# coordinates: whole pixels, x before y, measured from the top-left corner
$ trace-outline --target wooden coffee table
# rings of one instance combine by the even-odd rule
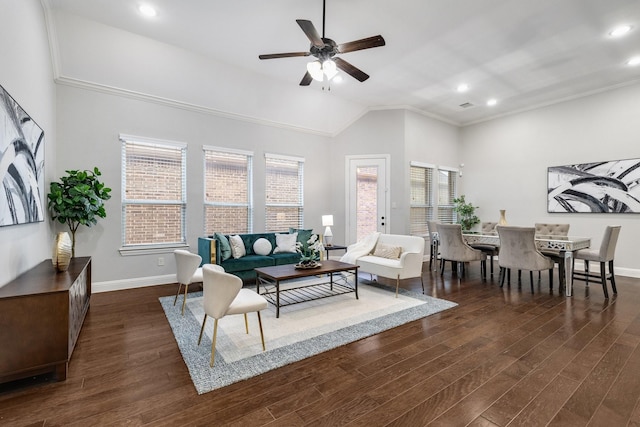
[[[285,306],[347,293],[354,293],[358,300],[358,283],[357,270],[360,266],[333,260],[323,260],[320,267],[309,269],[301,269],[292,264],[256,268],[257,278],[256,283],[257,287],[256,291],[260,294],[260,286],[264,285],[265,291],[261,294],[276,307],[276,318],[279,318],[280,308]],[[326,279],[311,284],[293,285],[281,290],[281,283],[285,281],[316,276]],[[354,280],[352,285],[347,280],[349,276],[353,276]],[[334,273],[349,273],[347,276]]]

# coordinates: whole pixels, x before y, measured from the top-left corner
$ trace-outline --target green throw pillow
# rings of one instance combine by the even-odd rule
[[[217,232],[214,234],[214,238],[219,241],[220,245],[219,245],[221,253],[219,258],[224,261],[230,258],[232,254],[231,249],[230,243],[226,236],[221,233]]]
[[[289,228],[289,234],[292,234],[296,232],[298,233],[297,241],[301,243],[305,250],[308,246],[308,242],[311,237],[313,233],[313,229],[304,230],[306,229],[301,229]]]

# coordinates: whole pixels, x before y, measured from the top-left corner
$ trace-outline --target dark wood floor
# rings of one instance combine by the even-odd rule
[[[426,270],[424,277],[427,294],[457,302],[460,306],[204,395],[197,395],[157,298],[175,292],[174,285],[95,294],[71,362],[67,381],[56,383],[39,378],[0,387],[0,425],[37,426],[77,425],[82,426],[108,425],[367,426],[522,426],[613,426],[640,425],[640,280],[618,277],[618,296],[605,301],[600,285],[576,282],[574,298],[550,294],[545,276],[532,296],[527,277],[521,290],[515,283],[501,290],[496,281],[480,282],[477,266],[471,266],[468,277],[460,280],[447,270],[443,278]],[[402,285],[419,291],[420,281],[410,279]]]

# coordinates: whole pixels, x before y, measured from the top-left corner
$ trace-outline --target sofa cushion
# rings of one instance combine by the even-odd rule
[[[402,249],[402,247],[394,245],[382,243],[378,243],[375,248],[374,253],[373,251],[373,256],[381,257],[391,259],[399,259]]]
[[[274,253],[269,256],[274,259],[275,265],[294,264],[300,262],[300,255],[297,253]]]
[[[273,252],[274,254],[281,253],[296,253],[296,245],[298,234],[299,233],[295,232],[290,234],[276,234],[276,242],[277,246]]]
[[[253,255],[247,255],[237,259],[232,258],[228,260],[221,263],[226,272],[233,273],[248,270],[252,270],[256,268],[271,266],[275,265],[275,259],[269,256]]]
[[[239,235],[233,235],[229,237],[233,259],[237,259],[246,255],[246,251],[244,243],[242,239]]]
[[[272,245],[270,241],[265,238],[259,238],[254,242],[253,247],[253,252],[258,255],[262,255],[265,256],[270,254],[272,249]]]
[[[313,230],[311,229],[301,229],[289,228],[289,234],[298,233],[297,241],[301,243],[303,249],[307,249],[308,247],[308,242],[313,234]]]
[[[217,241],[218,239],[221,254],[220,255],[222,261],[226,260],[231,258],[232,254],[231,247],[229,241],[226,236],[221,233],[217,232],[214,233],[214,237]]]

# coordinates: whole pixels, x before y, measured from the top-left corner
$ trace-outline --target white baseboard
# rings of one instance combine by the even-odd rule
[[[165,284],[178,283],[175,274],[169,274],[171,275],[145,277],[130,279],[126,279],[102,282],[98,282],[92,283],[92,293],[97,293],[145,287]]]

